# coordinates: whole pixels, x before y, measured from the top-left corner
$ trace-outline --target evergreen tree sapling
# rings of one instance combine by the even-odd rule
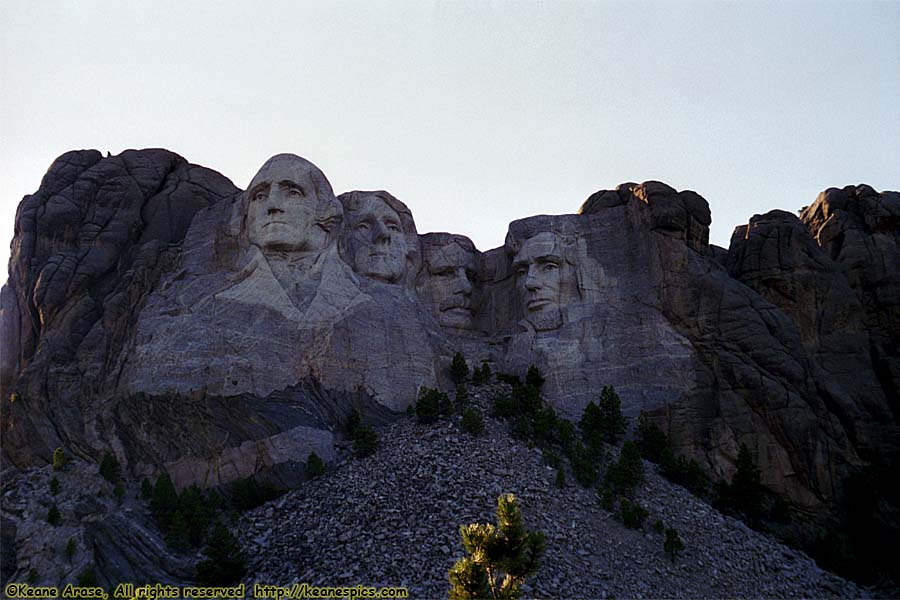
[[[665,533],[664,550],[670,557],[673,563],[675,562],[677,554],[685,547],[676,529],[672,528],[668,528]]]
[[[217,522],[214,526],[203,553],[207,558],[197,564],[197,580],[201,585],[220,586],[232,585],[240,581],[246,573],[246,564],[245,559],[235,538],[221,522]]]
[[[306,463],[306,473],[309,478],[313,479],[318,477],[325,473],[326,468],[324,463],[320,457],[315,452],[311,452],[308,457]]]
[[[518,598],[521,593],[521,585],[527,577],[535,572],[545,548],[545,537],[542,533],[530,532],[524,528],[521,511],[514,495],[506,494],[498,498],[497,524],[473,524],[461,526],[460,531],[464,548],[468,556],[458,560],[449,573],[451,599],[499,598]]]
[[[99,466],[99,472],[101,476],[109,482],[115,484],[119,482],[121,473],[120,464],[113,454],[106,452],[103,456]]]
[[[460,352],[456,352],[453,357],[450,368],[451,379],[458,385],[459,385],[465,382],[469,373],[469,369],[464,357]]]
[[[526,372],[525,380],[525,384],[540,390],[544,384],[545,380],[536,366],[532,364]]]
[[[58,447],[53,451],[52,458],[52,468],[56,471],[64,469],[68,462],[68,458],[65,453],[62,447]]]

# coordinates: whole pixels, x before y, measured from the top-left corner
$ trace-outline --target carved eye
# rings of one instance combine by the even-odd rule
[[[453,277],[455,274],[455,270],[452,268],[448,268],[439,272],[438,275],[442,277]]]
[[[518,277],[522,277],[526,276],[528,272],[528,268],[525,266],[521,266],[516,268],[515,272]]]
[[[400,232],[401,230],[399,226],[395,223],[387,223],[386,225],[387,229],[393,232]]]
[[[294,197],[304,197],[305,195],[302,189],[298,187],[291,187],[288,192],[289,196]]]
[[[356,225],[356,229],[359,231],[367,231],[369,228],[369,224],[365,222],[361,222]]]
[[[559,266],[555,263],[549,262],[548,263],[544,263],[541,268],[543,272],[550,272],[557,269],[558,267]]]
[[[466,269],[465,274],[467,279],[472,280],[474,280],[475,276],[475,272],[469,269]]]
[[[265,199],[267,195],[265,191],[262,190],[255,193],[252,198],[255,201],[261,201]]]

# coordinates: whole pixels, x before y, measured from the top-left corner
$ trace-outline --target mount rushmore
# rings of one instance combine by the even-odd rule
[[[900,194],[860,186],[827,189],[799,216],[775,209],[736,229],[728,250],[708,244],[710,208],[702,196],[652,181],[596,192],[574,214],[535,216],[511,222],[503,247],[481,252],[462,234],[418,232],[409,206],[386,191],[353,191],[336,196],[325,174],[311,162],[288,153],[267,160],[243,192],[222,175],[156,148],[104,157],[96,150],[69,151],[52,164],[36,193],[23,199],[17,214],[8,281],[0,297],[3,462],[22,468],[46,464],[57,446],[90,460],[110,451],[137,478],[167,470],[178,485],[214,486],[259,473],[289,482],[311,451],[332,458],[339,425],[355,406],[373,423],[387,422],[414,402],[421,387],[450,387],[448,367],[457,350],[476,366],[488,360],[495,371],[522,375],[532,363],[545,375],[544,399],[573,420],[606,384],[614,386],[629,417],[645,412],[670,436],[678,453],[695,459],[714,477],[730,477],[740,444],[748,445],[762,467],[764,484],[810,511],[828,505],[847,470],[900,447]]]

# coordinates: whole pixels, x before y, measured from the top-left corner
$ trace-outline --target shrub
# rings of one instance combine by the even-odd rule
[[[506,418],[511,417],[516,414],[516,405],[514,400],[509,396],[505,394],[499,394],[493,398],[492,407],[492,415],[497,418]]]
[[[76,541],[74,537],[69,539],[66,545],[64,553],[68,562],[71,562],[74,556],[77,549]]]
[[[234,481],[231,486],[231,507],[239,512],[247,511],[262,505],[280,496],[283,492],[272,483],[268,481],[258,481],[252,477]],[[193,493],[188,501],[187,508],[193,513],[194,503],[200,501],[201,494]],[[186,504],[183,496],[180,505]]]
[[[142,498],[149,501],[153,495],[153,487],[148,478],[144,477],[141,482],[141,494]]]
[[[558,469],[561,467],[562,463],[560,456],[551,450],[547,450],[542,453],[543,458],[545,463],[549,466],[554,469]]]
[[[88,568],[80,573],[77,579],[76,583],[76,587],[98,587],[98,582],[94,573],[92,569]]]
[[[52,466],[53,470],[58,471],[64,469],[68,463],[69,460],[64,451],[62,447],[57,447],[54,451],[52,455]]]
[[[489,366],[487,362],[488,361],[484,361],[480,368],[475,368],[473,374],[473,383],[477,385],[481,385],[490,381],[492,374]]]
[[[525,380],[525,385],[529,385],[539,390],[543,385],[545,381],[540,372],[535,365],[532,364],[529,368],[526,373]]]
[[[627,422],[621,413],[621,401],[612,386],[604,386],[601,392],[601,396],[599,405],[600,413],[600,429],[606,440],[611,444],[615,444],[619,436],[625,433],[627,426]]]
[[[56,477],[52,477],[50,481],[50,490],[52,495],[57,495],[60,490],[60,485],[59,481]]]
[[[615,503],[616,497],[612,489],[607,486],[602,486],[598,491],[598,499],[602,507],[609,512],[613,512],[615,509]]]
[[[406,408],[406,416],[409,418],[414,418],[416,413],[415,412],[415,405],[413,404],[409,404]]]
[[[516,375],[504,373],[497,373],[497,380],[503,383],[508,384],[512,386],[521,384],[520,378]]]
[[[561,489],[565,487],[566,482],[564,469],[558,467],[557,471],[555,483],[556,487]]]
[[[358,407],[354,407],[351,411],[346,421],[344,429],[346,434],[349,438],[353,438],[357,430],[362,424],[362,417],[360,409]]]
[[[99,468],[100,475],[110,483],[114,484],[119,483],[121,471],[120,465],[115,456],[108,452],[103,455]]]
[[[353,441],[353,451],[355,456],[359,457],[363,457],[371,455],[378,449],[380,442],[378,434],[371,426],[363,425],[358,429]]]
[[[460,526],[460,533],[467,556],[458,560],[448,574],[451,586],[449,593],[450,600],[481,598],[518,598],[521,593],[521,586],[525,579],[536,571],[545,548],[545,536],[541,533],[527,531],[523,524],[522,514],[514,495],[506,494],[498,498],[497,524],[473,524]]]
[[[607,480],[614,489],[620,494],[631,495],[636,487],[643,479],[643,465],[637,445],[631,441],[627,441],[623,445],[618,462],[610,466],[607,472]]]
[[[578,483],[585,487],[591,487],[597,482],[598,476],[598,472],[593,457],[582,444],[578,443],[571,459],[571,464],[574,477]]]
[[[638,503],[630,501],[626,498],[622,498],[620,502],[620,515],[625,526],[632,529],[638,529],[642,527],[644,521],[649,514],[647,510]]]
[[[50,525],[55,526],[59,526],[61,523],[61,515],[59,509],[54,503],[48,511],[47,521]]]
[[[659,519],[658,519],[654,522],[653,529],[654,533],[662,534],[665,532],[665,528],[663,522]]]
[[[674,456],[672,452],[667,448],[663,453],[660,465],[663,476],[674,483],[683,486],[696,495],[702,495],[707,490],[707,481],[706,477],[697,461],[693,459],[687,459],[682,456]]]
[[[196,570],[198,583],[207,586],[226,586],[239,582],[244,576],[246,572],[246,561],[235,538],[221,522],[217,522],[214,527],[203,553],[207,558],[197,564]]]
[[[115,483],[113,490],[113,494],[117,501],[121,502],[124,497],[125,493],[125,489],[123,483],[120,481]]]
[[[462,417],[461,428],[475,437],[482,434],[484,430],[484,422],[479,412],[474,409],[470,408],[465,410]]]
[[[469,369],[464,357],[460,352],[456,352],[451,362],[450,369],[451,379],[458,385],[464,383],[467,378],[469,373]]]
[[[326,469],[325,465],[321,458],[314,452],[311,452],[308,457],[306,463],[306,473],[309,478],[312,479],[316,478],[324,474]]]
[[[427,424],[437,422],[439,415],[439,404],[436,394],[431,393],[436,391],[429,388],[424,388],[420,393],[415,410],[418,423]]]
[[[762,513],[764,493],[764,489],[761,483],[761,474],[749,450],[745,445],[741,443],[736,463],[736,470],[731,483],[717,482],[715,486],[715,498],[714,505],[724,512],[738,513],[743,515],[752,522],[757,520]]]
[[[664,543],[664,550],[670,557],[673,563],[675,562],[677,554],[684,548],[684,545],[678,534],[677,530],[673,528],[668,528],[665,533],[666,535]]]
[[[664,454],[670,447],[668,438],[649,418],[644,412],[641,412],[638,421],[636,436],[637,443],[644,458],[654,463],[659,463],[662,459]]]
[[[454,408],[457,413],[462,414],[469,405],[469,398],[468,393],[464,385],[458,385],[456,391],[454,402]]]
[[[172,518],[178,507],[178,496],[170,477],[165,471],[157,479],[153,491],[153,495],[151,499],[151,510],[161,531],[167,531],[171,524]]]

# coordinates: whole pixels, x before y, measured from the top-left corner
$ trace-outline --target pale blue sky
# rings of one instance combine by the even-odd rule
[[[443,230],[469,235],[482,251],[502,244],[510,220],[534,214],[574,212],[590,193],[628,181],[661,180],[679,189],[693,189],[710,201],[713,217],[711,241],[727,247],[733,227],[770,208],[798,209],[827,187],[867,182],[879,190],[900,188],[900,2],[246,2],[133,2],[1,0],[0,15],[0,263],[6,268],[16,206],[23,195],[34,192],[52,159],[71,148],[91,148],[117,153],[128,148],[165,147],[228,176],[242,189],[269,155],[292,151],[321,166],[336,190],[385,188],[410,205],[420,232]]]

